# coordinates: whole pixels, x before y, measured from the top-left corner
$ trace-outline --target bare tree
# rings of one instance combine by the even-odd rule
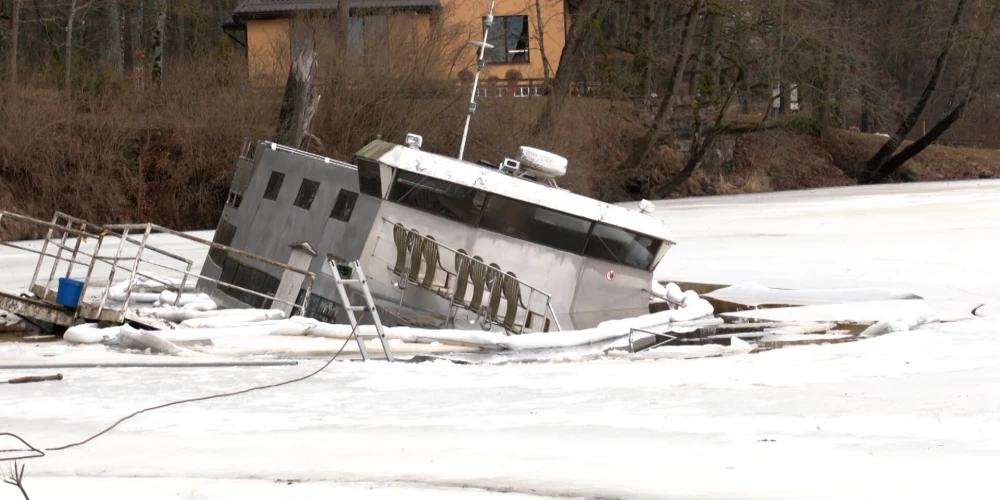
[[[143,0],[139,0],[131,9],[129,26],[130,30],[130,45],[132,62],[132,66],[130,78],[132,78],[134,88],[144,88],[144,77],[145,55],[142,36],[143,24]]]
[[[582,0],[579,4],[566,37],[566,42],[564,46],[549,97],[533,129],[536,134],[552,129],[561,113],[564,101],[570,90],[571,83],[578,76],[583,58],[585,46],[589,43],[594,31],[593,22],[598,13],[610,0]]]
[[[916,125],[938,87],[948,57],[955,44],[964,11],[969,0],[958,0],[944,43],[936,59],[934,67],[920,97],[913,107],[882,147],[866,162],[865,171],[861,173],[859,180],[864,183],[871,183],[884,178],[890,169],[894,171],[896,167],[891,166],[885,166],[904,139]]]
[[[18,51],[20,20],[21,0],[13,0],[11,19],[11,28],[8,55],[8,79],[11,86],[15,86],[17,82],[17,55]]]
[[[979,42],[974,60],[970,66],[964,69],[959,76],[959,80],[964,82],[965,89],[955,93],[950,100],[947,112],[931,128],[918,139],[884,161],[875,170],[869,170],[862,179],[867,182],[879,182],[896,172],[904,164],[936,141],[947,131],[960,120],[967,108],[983,90],[984,84],[982,75],[984,62],[990,50],[995,26],[1000,18],[1000,3],[994,3],[984,27],[978,34]],[[906,118],[915,122],[917,118],[912,114]],[[880,151],[885,150],[893,139],[891,136],[889,141]],[[920,100],[928,99],[926,89]],[[952,29],[949,29],[949,37],[953,36]],[[941,57],[935,67],[936,74]],[[960,7],[964,0],[960,0]],[[869,169],[873,164],[869,162]]]
[[[317,53],[315,47],[315,37],[310,28],[302,27],[297,30],[294,22],[290,36],[291,40],[292,61],[279,114],[279,120],[276,137],[279,143],[296,148],[301,148],[310,134],[311,123],[316,113],[320,97],[316,92],[313,82],[317,71]]]
[[[73,44],[74,24],[78,15],[85,11],[91,5],[91,1],[79,2],[79,0],[70,0],[68,15],[65,30],[64,65],[64,86],[67,97],[72,95],[72,56]]]
[[[346,51],[349,43],[350,29],[350,0],[338,0],[337,9],[338,29],[337,33],[340,46],[340,50]]]
[[[668,87],[668,93],[664,96],[655,118],[647,129],[645,133],[634,145],[628,158],[619,166],[619,170],[637,169],[646,165],[659,142],[668,129],[684,77],[695,41],[695,29],[702,12],[703,6],[701,0],[695,0],[690,3],[684,18],[684,25],[681,36],[682,44],[676,55],[669,78]]]
[[[123,51],[124,43],[123,37],[124,33],[123,27],[125,22],[124,13],[120,5],[120,0],[110,0],[108,6],[107,23],[108,23],[106,44],[107,58],[109,64],[114,71],[118,74],[124,74],[124,55]]]
[[[4,483],[17,487],[25,500],[30,500],[23,481],[24,477],[24,470],[25,466],[22,464],[18,468],[18,461],[14,460],[5,473],[3,480]]]
[[[546,54],[544,43],[544,25],[541,8],[540,4],[541,0],[535,0],[536,22],[536,31],[538,40],[539,50],[542,59],[543,73],[545,81],[548,82],[550,77],[550,64]]]
[[[162,89],[163,72],[165,41],[165,26],[167,14],[167,5],[166,0],[157,0],[157,15],[156,22],[153,34],[153,49],[152,72],[152,79],[154,87],[158,90]]]

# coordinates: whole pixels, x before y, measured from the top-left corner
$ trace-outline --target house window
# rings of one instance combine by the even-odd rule
[[[348,39],[350,47],[355,51],[356,55],[362,56],[364,52],[364,17],[351,17],[349,21],[349,32]]]
[[[276,200],[281,188],[285,175],[285,174],[278,172],[272,172],[265,190],[263,197],[269,200]]]
[[[494,26],[490,29],[487,42],[492,45],[493,49],[487,49],[485,53],[485,62],[492,64],[520,64],[529,62],[529,28],[527,16],[500,16],[495,18]]]
[[[312,180],[304,179],[301,185],[294,203],[295,206],[302,209],[309,210],[314,200],[320,184]]]
[[[335,219],[345,222],[349,222],[353,212],[359,194],[342,189],[339,194],[329,217]]]
[[[348,39],[349,45],[356,55],[368,59],[382,55],[388,48],[388,18],[384,15],[371,15],[362,17],[351,17],[349,22]]]

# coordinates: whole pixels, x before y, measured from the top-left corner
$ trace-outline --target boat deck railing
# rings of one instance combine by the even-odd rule
[[[315,278],[314,274],[246,252],[153,224],[123,224],[100,226],[58,211],[50,222],[0,210],[0,220],[48,229],[39,249],[26,243],[0,241],[0,245],[39,255],[28,289],[41,302],[56,306],[59,277],[82,282],[79,306],[60,315],[62,323],[74,323],[85,320],[124,322],[133,311],[130,307],[132,293],[139,279],[157,284],[158,288],[175,292],[173,305],[178,307],[183,293],[193,289],[194,279],[204,280],[290,306],[301,313],[305,311]],[[148,240],[152,233],[166,233],[213,248],[304,275],[307,289],[300,305],[276,297],[203,276],[192,270],[194,263],[189,259],[150,244]],[[112,286],[118,276],[127,285],[122,296],[115,296]],[[117,239],[114,254],[101,254],[102,247]],[[154,273],[152,269],[165,270],[166,274]]]
[[[553,327],[561,332],[561,326],[555,313],[551,295],[519,278],[512,271],[504,271],[495,263],[487,263],[479,256],[469,255],[464,249],[455,249],[437,241],[430,235],[425,235],[384,218],[392,226],[396,253],[395,263],[387,263],[390,271],[399,278],[403,286],[416,285],[451,302],[445,324],[450,324],[459,310],[464,309],[476,314],[482,325],[498,325],[511,333],[522,334],[525,330],[548,331]]]

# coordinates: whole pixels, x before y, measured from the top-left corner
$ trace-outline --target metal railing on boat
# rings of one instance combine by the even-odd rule
[[[481,322],[500,326],[512,333],[523,334],[527,328],[531,328],[536,316],[543,324],[542,331],[548,331],[550,322],[559,331],[563,330],[554,309],[551,295],[519,278],[512,272],[504,271],[494,264],[487,265],[480,257],[467,254],[464,250],[452,248],[436,240],[430,235],[424,235],[383,217],[384,221],[392,224],[394,232],[399,231],[405,232],[405,241],[396,241],[397,262],[395,266],[389,266],[391,271],[409,284],[413,284],[437,293],[450,302],[449,311],[444,323],[451,324],[459,310],[464,308],[476,314]],[[433,283],[437,269],[447,274],[443,285]],[[467,284],[473,283],[473,296],[467,304],[464,299]],[[537,296],[545,301],[540,313],[533,308]],[[454,272],[441,264],[442,260],[447,260],[455,263]],[[451,254],[451,259],[442,259],[442,250]],[[506,313],[500,316],[501,303],[505,304]],[[474,289],[481,285],[479,296]],[[405,244],[405,248],[401,252],[399,243]],[[433,265],[435,269],[428,274],[428,268]],[[393,234],[397,239],[401,235]]]

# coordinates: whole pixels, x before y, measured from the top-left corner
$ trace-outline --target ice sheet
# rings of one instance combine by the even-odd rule
[[[770,288],[756,283],[744,283],[727,287],[705,294],[708,297],[749,306],[758,306],[763,304],[776,305],[811,305],[834,304],[852,302],[921,299],[918,295],[903,291],[890,288],[848,288],[826,289],[800,289],[794,290]]]
[[[569,498],[936,499],[994,499],[996,463],[1000,462],[1000,312],[1000,262],[994,255],[1000,235],[996,213],[1000,181],[903,185],[668,201],[657,205],[680,241],[659,269],[666,279],[713,283],[759,282],[771,287],[892,287],[933,300],[985,303],[983,319],[931,324],[858,342],[796,347],[755,354],[683,360],[488,365],[337,363],[315,378],[275,390],[146,413],[88,445],[27,462],[27,479],[39,498],[91,498],[236,497],[249,500],[281,497],[261,481],[282,485],[291,497],[313,495],[304,485],[362,484],[390,497],[410,498],[411,492],[394,487],[476,487]],[[295,367],[200,369],[65,370],[65,381],[0,387],[0,425],[44,447],[84,438],[126,414],[152,404],[290,379],[316,369],[318,361]],[[19,344],[1,344],[0,360],[38,352]],[[20,284],[30,278],[33,263],[0,277]],[[0,498],[17,498],[14,489],[0,484]],[[303,481],[290,486],[278,479]]]

